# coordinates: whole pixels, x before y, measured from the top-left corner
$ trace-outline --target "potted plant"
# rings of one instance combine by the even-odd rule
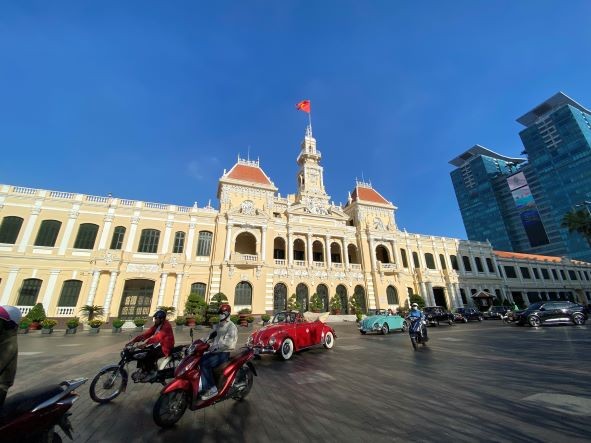
[[[209,319],[209,320],[212,325],[217,324],[218,324],[220,320],[218,315],[214,316],[211,316]]]
[[[206,322],[211,323],[211,316],[218,316],[219,306],[223,303],[227,303],[228,299],[224,293],[219,292],[214,295],[211,299],[206,311]]]
[[[311,298],[310,301],[310,307],[311,311],[315,313],[319,313],[323,311],[322,310],[324,306],[322,299],[318,295],[317,293],[314,293]]]
[[[175,320],[176,328],[174,328],[178,331],[182,331],[186,322],[186,321],[185,317],[181,316],[177,316]]]
[[[69,320],[68,320],[66,324],[67,328],[66,330],[66,334],[75,334],[79,325],[79,319],[78,317],[74,317]]]
[[[271,318],[269,314],[264,314],[260,316],[263,323],[263,326],[267,325],[269,323],[270,319]]]
[[[89,333],[94,334],[98,334],[100,330],[100,327],[103,323],[103,321],[95,318],[95,319],[89,321],[88,323],[90,327]]]
[[[42,334],[51,334],[53,331],[53,329],[57,323],[57,321],[52,319],[46,319],[41,322],[42,332]]]
[[[135,318],[133,321],[136,327],[136,332],[140,332],[143,331],[143,328],[146,322],[146,319],[144,318]]]
[[[190,293],[185,304],[184,314],[186,321],[186,325],[192,327],[196,324],[195,320],[195,316],[199,315],[204,316],[207,306],[207,304],[202,296],[196,293]]]
[[[46,314],[43,306],[41,303],[37,303],[29,312],[26,316],[31,322],[29,328],[29,329],[33,330],[37,330],[41,328],[41,322],[46,319]]]
[[[172,315],[176,312],[176,308],[173,306],[160,306],[156,309],[160,310],[164,310],[167,314],[167,318]]]
[[[91,319],[92,320],[99,317],[102,317],[104,313],[104,310],[102,306],[96,305],[85,305],[80,308],[80,312],[82,317],[87,319],[90,324]]]
[[[196,314],[194,318],[194,324],[195,329],[199,330],[203,329],[204,316],[200,314]]]
[[[297,300],[296,293],[292,294],[288,300],[288,304],[287,309],[291,311],[298,311],[301,309],[301,305]]]
[[[354,314],[356,315],[356,320],[358,324],[361,320],[363,316],[364,315],[360,312],[358,311]]]
[[[239,322],[240,326],[244,326],[245,327],[248,325],[247,318],[251,313],[251,310],[247,308],[246,308],[239,310]]]
[[[231,315],[230,317],[230,321],[236,325],[238,325],[240,320],[240,316],[238,315]]]
[[[122,329],[122,327],[125,322],[125,321],[118,318],[112,321],[112,332],[115,333],[120,333]]]
[[[26,318],[23,318],[19,324],[19,330],[18,332],[22,334],[26,334],[29,332],[29,328],[31,324],[31,320],[25,317]]]
[[[249,329],[250,327],[251,329],[254,321],[254,317],[250,315],[250,316],[247,317],[247,321]]]
[[[335,294],[331,299],[330,301],[330,305],[331,313],[333,314],[340,315],[342,307],[341,301],[339,295]]]

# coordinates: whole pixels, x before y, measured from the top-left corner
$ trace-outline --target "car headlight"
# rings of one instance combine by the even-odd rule
[[[248,346],[252,346],[254,341],[252,336],[250,336],[247,340],[246,345]]]
[[[275,344],[276,340],[276,339],[273,335],[269,340],[268,344],[271,346],[273,346]]]
[[[378,323],[374,323],[373,328],[374,329],[379,330],[377,329],[381,329],[381,325]]]

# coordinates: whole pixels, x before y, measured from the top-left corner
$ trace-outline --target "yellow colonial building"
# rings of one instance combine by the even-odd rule
[[[288,297],[293,293],[305,308],[314,292],[320,296],[327,311],[330,297],[338,296],[347,314],[353,296],[363,310],[370,308],[396,308],[407,304],[409,294],[420,294],[428,305],[462,306],[473,303],[473,296],[486,295],[529,303],[533,293],[540,299],[576,297],[582,302],[589,299],[590,264],[569,260],[497,253],[486,243],[406,233],[396,227],[396,207],[368,183],[356,182],[344,206],[333,204],[324,186],[320,152],[309,127],[297,158],[297,193],[283,197],[257,161],[240,160],[218,180],[219,207],[189,207],[5,185],[0,185],[0,304],[18,305],[25,314],[37,302],[43,303],[49,317],[70,317],[78,314],[80,306],[91,304],[104,306],[106,317],[128,319],[148,316],[159,306],[175,306],[181,314],[189,292],[201,293],[206,299],[221,291],[227,296],[234,311],[249,307],[255,315],[285,309]],[[504,275],[505,266],[530,269],[531,280]],[[532,277],[547,266],[550,279]]]

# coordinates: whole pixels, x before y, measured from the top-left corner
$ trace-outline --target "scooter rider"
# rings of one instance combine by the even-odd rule
[[[238,333],[236,325],[229,320],[231,309],[230,304],[221,304],[218,310],[219,318],[219,323],[215,325],[208,339],[213,339],[208,353],[203,356],[200,363],[201,369],[202,392],[201,399],[207,400],[215,396],[218,392],[213,375],[213,369],[229,360],[230,356],[230,351],[235,349],[238,338]]]
[[[412,319],[415,318],[419,318],[421,322],[424,321],[425,317],[424,313],[420,310],[418,304],[416,303],[412,303],[410,313],[409,311],[408,317]],[[427,341],[428,339],[427,327],[426,327],[422,324],[421,323],[422,332],[424,340]]]
[[[1,411],[9,388],[13,385],[15,377],[17,366],[18,345],[17,340],[17,329],[21,319],[22,315],[20,310],[13,306],[0,306],[0,399],[0,411]]]
[[[127,344],[129,345],[141,341],[140,347],[144,347],[151,344],[157,345],[147,351],[149,352],[144,359],[138,361],[138,365],[145,373],[141,381],[150,381],[155,377],[157,372],[156,363],[158,359],[169,355],[174,347],[174,335],[170,323],[166,318],[167,314],[165,310],[159,308],[153,316],[154,320],[154,325],[144,333],[139,335]]]

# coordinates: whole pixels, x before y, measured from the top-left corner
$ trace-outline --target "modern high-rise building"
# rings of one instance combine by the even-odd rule
[[[469,240],[490,241],[495,249],[569,257],[582,260],[591,260],[591,248],[585,239],[578,234],[569,232],[562,225],[563,216],[573,209],[585,207],[591,199],[591,111],[564,94],[559,92],[516,120],[526,127],[520,133],[526,158],[512,158],[501,155],[477,145],[449,162],[457,168],[450,173]]]

